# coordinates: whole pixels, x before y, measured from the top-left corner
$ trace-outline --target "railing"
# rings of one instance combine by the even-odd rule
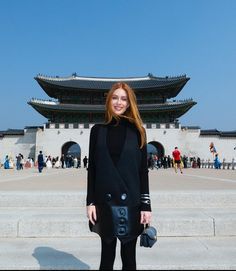
[[[60,103],[58,101],[48,100],[41,99],[35,98],[33,98],[29,101],[32,102],[39,103],[42,104],[46,104],[57,105]]]
[[[87,128],[91,128],[94,124],[96,121],[92,123],[88,122],[84,121],[86,122],[69,122],[71,123],[65,122],[48,122],[44,124],[46,129],[61,129],[68,128],[75,129],[82,128],[80,129]],[[175,129],[179,128],[179,124],[178,122],[166,123],[155,123],[157,122],[150,123],[146,123],[144,122],[143,124],[145,128],[150,129]],[[167,131],[164,131],[164,135],[166,132]]]
[[[221,164],[220,165],[219,169],[223,169],[224,170],[229,169],[233,170],[236,169],[236,165],[234,157],[231,162],[227,162],[224,158]],[[202,160],[201,163],[201,168],[215,168],[215,164],[209,160],[206,161]]]

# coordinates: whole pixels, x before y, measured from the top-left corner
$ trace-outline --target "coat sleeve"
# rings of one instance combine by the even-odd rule
[[[151,203],[149,191],[149,181],[147,159],[147,144],[145,144],[141,149],[141,153],[142,161],[141,159],[140,178],[140,189],[141,193],[140,197],[141,207],[141,211],[151,211]]]
[[[95,177],[96,167],[95,155],[96,145],[96,141],[98,133],[99,126],[98,125],[94,125],[91,129],[90,135],[89,146],[89,156],[88,163],[87,182],[87,189],[86,206],[91,205],[95,203],[94,200],[95,196],[94,198]]]

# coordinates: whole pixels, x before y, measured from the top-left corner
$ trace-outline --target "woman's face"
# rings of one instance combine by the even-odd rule
[[[129,107],[129,103],[126,91],[124,89],[120,88],[119,88],[115,90],[112,95],[111,102],[112,111],[116,114],[118,115],[122,115],[126,110]]]

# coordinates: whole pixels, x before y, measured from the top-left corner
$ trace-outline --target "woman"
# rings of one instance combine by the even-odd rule
[[[7,154],[5,157],[4,165],[4,169],[10,169],[10,160]]]
[[[214,165],[215,169],[220,169],[221,167],[221,163],[219,159],[218,154],[216,154],[215,157],[214,161]]]
[[[136,97],[133,90],[125,83],[121,82],[113,85],[106,98],[106,105],[105,124],[97,124],[92,127],[90,137],[88,174],[87,195],[87,216],[89,220],[90,230],[99,234],[101,238],[101,253],[100,270],[113,270],[113,266],[115,257],[117,238],[121,241],[121,257],[123,270],[136,270],[136,248],[137,238],[143,230],[145,224],[149,224],[151,219],[151,208],[149,192],[149,185],[147,163],[146,137],[145,130],[142,125],[142,121],[137,106]]]

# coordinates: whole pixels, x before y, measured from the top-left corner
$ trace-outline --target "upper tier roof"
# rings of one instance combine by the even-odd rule
[[[116,82],[120,82],[120,81],[128,83],[133,89],[137,91],[144,90],[154,90],[161,91],[163,95],[167,98],[171,98],[176,96],[181,90],[190,78],[185,75],[173,77],[158,77],[148,74],[148,76],[140,77],[128,77],[112,78],[84,77],[78,76],[75,74],[69,77],[51,77],[39,75],[35,77],[35,79],[48,95],[53,98],[57,98],[63,95],[68,95],[68,91],[72,91],[74,96],[76,93],[75,91],[87,90],[85,91],[108,91],[112,86]]]

